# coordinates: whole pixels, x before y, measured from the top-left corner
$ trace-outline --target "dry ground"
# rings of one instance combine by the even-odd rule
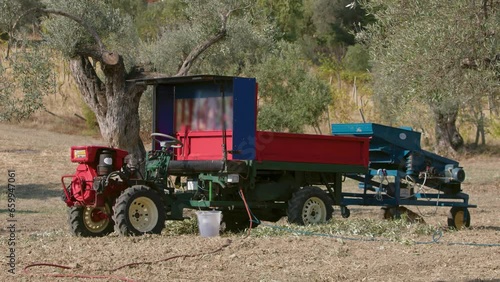
[[[8,248],[7,197],[4,193],[7,185],[7,169],[16,169],[16,274],[12,275],[7,272],[8,266],[3,263],[0,272],[0,281],[102,281],[102,279],[50,278],[42,275],[48,273],[80,274],[109,276],[104,281],[116,281],[121,277],[137,281],[344,281],[500,281],[500,156],[496,154],[459,160],[468,174],[464,189],[479,208],[470,210],[473,228],[457,232],[445,231],[438,244],[407,244],[385,241],[354,241],[323,237],[293,235],[260,237],[252,236],[244,238],[244,234],[226,235],[216,238],[204,238],[194,235],[166,236],[120,237],[114,234],[103,238],[78,238],[70,236],[66,222],[66,206],[60,199],[61,192],[60,177],[73,172],[76,166],[69,161],[69,149],[70,145],[98,144],[102,142],[88,137],[66,135],[35,129],[20,128],[10,125],[0,124],[0,216],[3,222],[0,231],[0,256],[7,262]],[[333,220],[352,220],[377,217],[378,208],[351,207],[351,219],[342,219],[337,210]],[[437,226],[446,226],[447,208],[428,208],[420,210],[426,213],[437,212],[425,218],[427,223]],[[72,270],[63,270],[47,267],[30,268],[31,275],[23,274],[23,267],[34,263],[51,263],[71,266]],[[204,253],[199,256],[178,258],[151,264],[142,264],[113,271],[108,270],[129,263],[162,260],[173,256]],[[496,244],[490,247],[452,244],[449,243],[473,243]],[[430,236],[415,236],[410,239],[422,242],[432,241]],[[218,252],[210,253],[226,244],[230,239],[232,243]]]

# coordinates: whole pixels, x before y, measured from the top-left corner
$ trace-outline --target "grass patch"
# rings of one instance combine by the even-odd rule
[[[193,217],[193,218],[180,221],[167,221],[166,228],[162,231],[162,235],[172,236],[185,235],[194,234],[198,234],[198,226],[197,219]]]
[[[69,236],[67,231],[62,229],[58,229],[56,230],[51,230],[47,231],[39,232],[32,233],[28,235],[28,239],[36,241],[42,239],[55,239],[55,237],[67,237]]]
[[[438,228],[425,224],[409,222],[405,214],[398,220],[353,219],[351,220],[337,220],[333,219],[325,224],[320,224],[303,226],[292,224],[275,224],[263,223],[257,228],[251,229],[251,235],[255,237],[278,237],[294,235],[305,236],[311,236],[336,237],[343,239],[340,237],[350,237],[361,240],[374,240],[372,239],[395,241],[393,242],[409,243],[413,242],[408,238],[419,236],[431,236],[437,232]],[[196,218],[192,218],[184,221],[169,221],[162,234],[167,236],[190,235],[198,235],[198,226]],[[247,231],[239,233],[242,234]]]
[[[258,237],[270,237],[283,236],[289,234],[312,236],[335,237],[351,237],[354,239],[364,239],[368,240],[376,238],[399,242],[406,242],[408,237],[412,237],[424,235],[432,235],[438,230],[435,227],[424,224],[418,224],[410,223],[405,216],[398,220],[382,220],[366,219],[338,220],[332,220],[324,224],[311,225],[307,226],[302,226],[290,224],[284,225],[275,225],[265,224],[256,229],[252,230],[252,235]]]

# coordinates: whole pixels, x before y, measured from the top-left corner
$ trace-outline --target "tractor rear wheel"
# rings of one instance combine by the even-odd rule
[[[470,226],[471,217],[467,208],[457,207],[452,207],[448,215],[448,226],[455,229],[459,230]]]
[[[77,236],[86,237],[99,237],[107,235],[113,232],[113,222],[111,218],[111,212],[109,204],[106,203],[104,207],[99,208],[89,207],[74,206],[68,209],[68,222],[70,226],[72,234]]]
[[[148,233],[155,234],[160,234],[164,227],[166,218],[165,209],[161,196],[157,192],[146,186],[136,185],[126,189],[117,199],[114,208],[114,214],[113,219],[115,223],[115,230],[121,235],[127,236],[130,235],[140,235]]]
[[[294,193],[291,199],[289,200],[287,213],[289,222],[301,225],[324,223],[332,218],[333,210],[333,201],[329,195],[323,190],[318,187],[308,186]]]

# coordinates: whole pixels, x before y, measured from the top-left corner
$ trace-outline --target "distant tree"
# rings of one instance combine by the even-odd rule
[[[367,13],[361,5],[349,5],[354,1],[350,0],[304,0],[304,16],[307,20],[306,21],[309,25],[301,39],[301,44],[311,59],[317,63],[324,58],[334,58],[340,63],[349,45],[355,45],[355,34],[363,30],[368,24],[372,23],[374,19],[372,15]]]
[[[53,92],[55,82],[54,75],[50,70],[52,67],[50,60],[51,54],[45,50],[27,50],[15,54],[13,59],[9,61],[4,61],[0,59],[0,121],[21,120],[27,118],[37,110],[44,108],[43,97]]]
[[[277,54],[271,54],[267,60],[260,66],[257,72],[257,78],[259,82],[259,107],[258,124],[260,129],[266,130],[279,131],[302,132],[305,125],[312,125],[317,132],[321,133],[320,128],[320,118],[326,111],[331,101],[331,95],[329,86],[308,69],[308,61],[306,61],[300,51],[300,47],[294,44],[282,42],[277,50]]]
[[[361,44],[356,44],[348,47],[344,58],[343,59],[343,63],[346,70],[357,72],[365,72],[371,69],[369,62],[369,55],[368,48]]]
[[[375,15],[377,22],[371,26],[363,39],[369,43],[373,65],[375,100],[378,109],[384,119],[389,122],[402,117],[405,122],[417,123],[425,112],[432,112],[435,128],[436,143],[438,151],[458,150],[465,144],[456,124],[459,109],[472,102],[481,99],[491,93],[498,93],[499,77],[495,69],[498,64],[500,29],[498,1],[485,0],[481,1],[458,0],[454,1],[429,0],[419,1],[371,0],[364,3],[367,10]]]
[[[346,45],[355,45],[355,32],[360,31],[371,19],[360,5],[350,6],[348,4],[352,3],[352,0],[309,0],[312,4],[310,7],[312,15],[312,20],[316,28],[316,34],[321,37],[326,41],[331,43],[335,42],[342,43]]]
[[[103,1],[108,3],[112,8],[120,9],[121,11],[126,13],[134,20],[139,17],[140,17],[142,13],[146,10],[148,5],[148,1],[144,0],[103,0]]]
[[[256,6],[277,29],[277,39],[283,39],[289,42],[295,42],[302,46],[303,51],[316,63],[319,63],[321,58],[335,56],[336,60],[340,62],[345,53],[347,46],[355,44],[355,34],[360,31],[368,24],[373,22],[373,16],[366,13],[363,7],[359,5],[349,5],[353,0],[257,0]]]
[[[299,39],[303,33],[308,21],[304,16],[304,0],[257,0],[256,3],[255,9],[265,15],[266,19],[277,27],[277,31],[276,35],[278,39],[283,39],[290,42],[293,42]]]
[[[148,1],[143,0],[104,0],[109,2],[112,7],[120,10],[131,17],[141,39],[148,41],[154,41],[166,30],[171,30],[176,28],[182,20],[188,18],[184,9],[187,5],[188,1],[178,0]]]

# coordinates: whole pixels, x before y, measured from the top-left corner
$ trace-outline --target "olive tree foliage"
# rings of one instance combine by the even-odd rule
[[[51,56],[46,52],[30,48],[29,43],[21,41],[11,48],[17,50],[12,56],[6,56],[7,49],[0,59],[0,120],[20,120],[29,116],[36,110],[43,108],[43,96],[49,94],[54,83],[53,74],[48,70],[52,63],[47,59]],[[9,40],[14,34],[12,28],[18,16],[23,10],[36,7],[40,4],[33,0],[24,0],[16,1],[0,0],[0,30],[1,38],[0,42]],[[33,28],[28,23],[32,22],[35,17],[27,17],[19,22],[19,32],[26,32]]]
[[[260,129],[265,130],[277,131],[302,132],[305,125],[312,125],[317,132],[321,133],[319,123],[320,118],[326,111],[328,106],[331,102],[331,95],[329,85],[321,80],[312,72],[308,70],[308,62],[304,59],[299,46],[289,43],[281,42],[279,46],[260,67],[256,74],[259,82],[259,107],[258,124]]]
[[[307,23],[308,19],[304,13],[304,5],[308,5],[307,0],[256,0],[256,4],[255,6],[266,19],[266,20],[274,25],[277,31],[275,35],[277,39],[282,39],[289,42],[294,42],[300,39],[300,38],[307,29],[308,24]]]
[[[52,66],[49,60],[50,53],[40,50],[25,50],[22,52],[17,52],[7,60],[0,62],[0,121],[10,121],[15,120],[19,121],[28,117],[37,110],[44,108],[43,101],[43,97],[53,92],[55,83],[55,75],[49,70]]]
[[[213,1],[212,5],[205,5],[203,9],[200,8],[201,4],[208,1],[186,1],[184,8],[176,21],[174,25],[165,26],[157,40],[143,45],[142,61],[151,62],[153,70],[171,75],[186,75],[184,69],[189,66],[191,73],[205,73],[231,75],[252,75],[246,70],[250,67],[260,63],[263,56],[273,48],[273,37],[275,32],[272,26],[268,24],[251,3],[253,1],[239,1],[233,0]],[[183,65],[185,57],[190,55],[191,51],[201,48],[213,42],[218,42],[213,47],[205,49],[197,58],[197,63],[192,65]],[[201,23],[199,19],[214,19],[214,20]],[[221,36],[225,40],[220,40]]]
[[[5,40],[9,38],[9,33],[12,33],[12,28],[17,19],[18,16],[24,11],[31,8],[40,7],[41,3],[37,0],[19,0],[15,1],[7,0],[0,0],[0,29],[1,39]],[[18,24],[22,27],[26,29],[26,24],[33,23],[35,19],[34,15],[24,17]]]
[[[301,44],[311,59],[318,63],[325,60],[333,60],[340,64],[347,50],[347,46],[355,45],[355,34],[363,30],[369,24],[373,21],[373,16],[367,14],[363,7],[359,5],[350,6],[352,0],[304,0],[304,16],[308,21],[308,27],[307,31],[302,38]]]
[[[42,19],[42,34],[44,47],[59,51],[64,58],[73,59],[79,56],[85,56],[94,60],[94,64],[103,60],[103,51],[111,51],[122,57],[122,59],[128,69],[135,65],[140,41],[131,17],[127,14],[118,9],[114,9],[105,1],[92,0],[84,1],[45,0],[46,8],[55,11],[61,11],[80,19],[82,23],[77,22],[73,19],[66,16],[51,16],[51,12]],[[95,31],[102,42],[109,50],[102,50],[100,44],[92,34],[91,30]]]
[[[436,140],[436,149],[443,152],[461,148],[464,143],[457,127],[457,119],[460,109],[477,102],[492,93],[498,93],[499,79],[492,62],[498,63],[500,26],[497,1],[478,1],[461,0],[451,1],[429,0],[417,1],[371,0],[364,2],[364,7],[375,16],[377,21],[359,38],[369,44],[373,68],[375,100],[376,107],[384,121],[395,124],[410,124],[418,128],[428,128],[423,117],[428,112],[432,117]]]
[[[345,55],[342,61],[344,68],[349,71],[356,72],[365,72],[370,71],[371,67],[369,63],[370,59],[369,58],[369,54],[368,50],[365,45],[361,44],[356,44],[348,47]]]
[[[141,38],[146,41],[154,41],[164,30],[171,29],[177,26],[177,20],[184,17],[183,10],[186,4],[186,1],[172,0],[165,0],[147,4],[147,3],[134,0],[129,0],[125,1],[119,0],[113,0],[114,3],[123,10],[130,12],[128,2],[139,2],[143,5],[138,6],[136,12],[133,17],[135,25],[137,28]]]

